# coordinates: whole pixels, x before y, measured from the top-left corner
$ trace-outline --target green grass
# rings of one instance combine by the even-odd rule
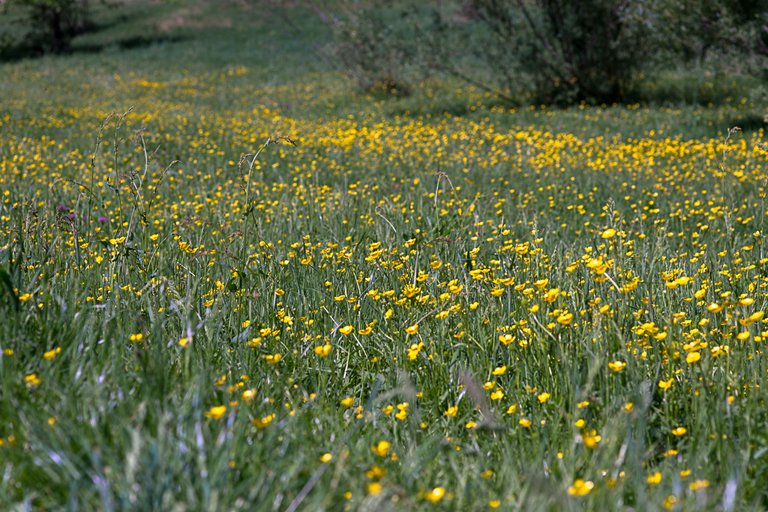
[[[633,106],[506,109],[481,93],[446,80],[426,81],[410,97],[384,99],[360,93],[314,51],[330,40],[306,7],[204,2],[132,3],[99,14],[102,29],[74,41],[72,54],[4,63],[0,86],[0,448],[0,509],[442,510],[760,510],[767,507],[766,364],[763,310],[768,306],[765,251],[766,173],[765,133],[758,127],[729,134],[728,128],[761,114],[761,104],[739,98],[718,106]]]

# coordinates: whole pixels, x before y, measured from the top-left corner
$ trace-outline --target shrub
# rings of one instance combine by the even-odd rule
[[[8,5],[17,7],[23,11],[30,27],[30,31],[27,36],[26,46],[38,51],[58,53],[67,51],[73,38],[84,31],[89,25],[90,4],[89,0],[11,0]]]

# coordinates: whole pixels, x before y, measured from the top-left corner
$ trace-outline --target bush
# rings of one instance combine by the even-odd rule
[[[59,53],[69,50],[71,41],[75,36],[85,31],[89,24],[90,4],[89,0],[10,0],[9,5],[22,10],[30,28],[24,46],[35,51],[43,53]]]
[[[325,51],[335,64],[354,81],[358,88],[366,92],[382,95],[410,96],[413,82],[426,72],[426,67],[417,64],[419,52],[424,49],[423,41],[415,30],[414,21],[418,16],[408,1],[391,0],[384,2],[333,2],[331,7],[320,9],[320,17],[330,26],[334,36],[333,43]]]
[[[683,5],[676,0],[443,0],[430,9],[422,3],[390,0],[389,2],[351,3],[342,8],[331,9],[335,38],[334,57],[364,90],[380,89],[398,93],[408,90],[409,79],[436,71],[447,73],[511,103],[531,102],[563,105],[584,102],[596,104],[635,101],[638,77],[692,65],[702,68],[706,60],[710,71],[729,66],[728,73],[760,75],[765,73],[768,54],[768,0],[694,0]]]
[[[531,88],[532,101],[550,103],[570,103],[580,101],[612,103],[624,99],[628,84],[632,81],[649,49],[646,40],[646,26],[642,10],[628,7],[629,3],[621,0],[584,0],[577,2],[558,0],[515,1],[511,0],[467,0],[462,6],[462,11],[474,13],[476,21],[482,27],[471,36],[480,39],[481,51],[477,53],[494,73],[493,87],[503,95],[512,95],[521,84]],[[449,33],[445,25],[447,19],[444,15],[439,18],[443,24],[442,32]],[[442,62],[454,62],[447,56],[442,56]]]

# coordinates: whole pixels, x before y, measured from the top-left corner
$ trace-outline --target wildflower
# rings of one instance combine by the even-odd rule
[[[707,310],[711,313],[718,313],[722,311],[724,307],[725,306],[714,302],[712,303],[711,303],[707,306]]]
[[[254,418],[251,423],[256,427],[260,429],[264,429],[273,422],[276,416],[274,413],[258,418]]]
[[[321,454],[320,460],[322,463],[326,463],[331,462],[331,461],[333,458],[332,454],[330,453],[326,453],[322,455]]]
[[[646,477],[646,481],[649,485],[654,486],[659,485],[662,480],[662,476],[661,472],[657,471],[651,474],[650,474]]]
[[[573,320],[573,314],[567,311],[563,311],[556,319],[558,323],[564,326],[567,326],[571,324]]]
[[[696,491],[708,488],[710,484],[709,485],[709,481],[704,479],[699,479],[701,480],[696,480],[690,483],[688,488],[692,491]]]
[[[355,328],[351,325],[346,325],[346,326],[339,328],[339,332],[344,335],[346,336],[352,333],[354,329]]]
[[[551,394],[547,392],[543,392],[538,395],[537,398],[540,403],[543,404],[547,403],[550,399],[551,398]]]
[[[584,444],[587,448],[592,449],[600,442],[602,438],[596,431],[597,430],[591,429],[593,430],[583,431],[581,437]]]
[[[144,336],[143,335],[142,333],[134,333],[136,334],[131,334],[129,337],[129,341],[134,342],[138,342],[142,341]]]
[[[205,416],[212,419],[217,420],[223,417],[226,412],[227,408],[224,404],[219,406],[215,406],[210,408],[205,414]]]
[[[406,328],[405,331],[408,335],[413,335],[417,334],[419,329],[419,325],[417,323]]]
[[[454,417],[457,415],[458,411],[458,406],[450,406],[443,414],[447,417]]]
[[[318,357],[323,358],[327,357],[330,353],[332,349],[332,348],[331,344],[327,343],[325,345],[319,346],[314,347],[314,352]]]
[[[390,453],[391,444],[385,440],[381,440],[375,444],[372,448],[373,453],[381,457],[385,457]]]
[[[428,501],[432,503],[436,503],[440,502],[443,498],[445,494],[445,487],[436,487],[429,491],[424,494],[424,498]]]
[[[27,386],[27,387],[31,388],[36,387],[41,384],[42,381],[36,373],[26,375],[23,379],[23,380]]]
[[[507,370],[507,366],[503,365],[505,366],[500,366],[496,368],[492,371],[492,375],[497,376],[505,375],[504,374]]]
[[[591,481],[586,481],[582,479],[576,479],[567,491],[569,496],[585,496],[589,494],[594,487],[594,483]]]
[[[679,437],[683,436],[687,433],[687,429],[683,426],[679,426],[672,430],[671,433],[675,436]]]
[[[627,364],[626,362],[618,360],[608,363],[608,368],[617,373],[621,372],[626,368]]]
[[[44,359],[49,361],[54,359],[57,355],[61,353],[62,349],[59,347],[57,347],[53,349],[44,353],[43,356]]]
[[[409,405],[406,401],[397,405],[398,412],[395,414],[395,418],[400,421],[404,421],[407,417],[407,412]]]
[[[410,361],[414,361],[417,359],[420,352],[424,346],[423,341],[415,344],[411,344],[408,350],[408,358]]]
[[[671,388],[673,381],[672,377],[671,379],[665,380],[659,380],[658,385],[659,388],[663,390],[667,390]]]

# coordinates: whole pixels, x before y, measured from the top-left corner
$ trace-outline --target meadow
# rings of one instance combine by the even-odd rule
[[[768,137],[753,121],[764,111],[745,93],[713,105],[655,106],[507,107],[471,88],[443,79],[427,80],[408,98],[384,98],[359,92],[312,49],[329,37],[298,7],[259,8],[239,3],[127,2],[104,30],[75,41],[74,53],[2,64],[0,110],[0,510],[760,510],[768,508],[768,362],[766,217],[768,213]]]

